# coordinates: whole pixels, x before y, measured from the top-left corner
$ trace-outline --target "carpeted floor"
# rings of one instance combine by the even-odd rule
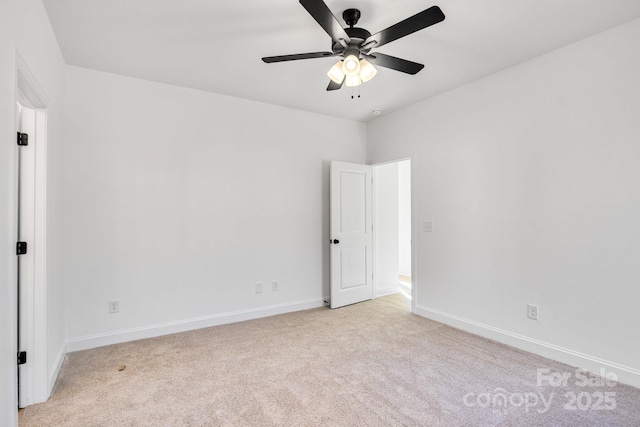
[[[50,401],[25,408],[20,426],[446,426],[640,426],[640,390],[620,384],[607,386],[599,383],[599,377],[588,376],[591,385],[579,386],[586,375],[571,367],[539,357],[433,322],[405,311],[399,297],[391,296],[335,310],[316,309],[68,354]],[[565,385],[552,384],[560,374],[570,375]]]

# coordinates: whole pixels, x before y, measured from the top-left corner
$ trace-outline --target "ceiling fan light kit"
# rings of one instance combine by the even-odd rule
[[[359,75],[355,74],[357,75],[346,76],[345,81],[345,85],[348,87],[354,87],[358,86],[362,84],[362,81]]]
[[[339,61],[329,70],[327,74],[330,79],[334,82],[341,85],[346,75],[345,74],[343,70],[343,61]]]
[[[353,53],[349,53],[345,58],[343,62],[343,71],[345,75],[349,76],[353,76],[358,74],[360,70],[360,65],[358,56]]]
[[[444,20],[445,16],[438,6],[433,6],[387,28],[373,35],[366,29],[355,27],[362,14],[358,9],[347,9],[343,12],[342,17],[349,27],[343,28],[339,22],[322,0],[299,0],[302,5],[332,39],[332,51],[275,56],[261,58],[266,63],[281,62],[295,60],[340,56],[344,58],[332,66],[327,74],[331,80],[326,91],[331,91],[339,89],[344,85],[348,87],[358,86],[364,82],[369,81],[378,73],[374,65],[391,69],[413,75],[423,69],[425,65],[379,53],[370,53],[372,49],[377,48]]]
[[[360,72],[359,74],[362,81],[366,83],[372,79],[377,73],[377,69],[369,62],[364,59],[360,59]]]
[[[369,81],[377,74],[376,68],[370,63],[364,59],[358,60],[357,56],[351,55],[344,60],[342,60],[333,65],[326,75],[335,83],[342,86],[343,80],[347,87],[353,87]]]

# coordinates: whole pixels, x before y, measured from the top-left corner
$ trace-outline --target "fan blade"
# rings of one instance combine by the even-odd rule
[[[438,6],[433,6],[425,10],[367,38],[363,44],[364,45],[375,42],[375,45],[371,46],[376,48],[430,26],[445,20],[445,16]]]
[[[340,42],[341,38],[347,45],[351,41],[349,37],[342,27],[339,22],[322,0],[300,0],[300,3],[328,34],[336,42]]]
[[[326,90],[328,91],[332,91],[341,89],[346,79],[346,77],[345,77],[340,84],[336,83],[332,80],[330,80],[330,82]]]
[[[317,58],[330,57],[338,55],[338,54],[331,52],[311,52],[313,53],[308,53],[287,55],[264,57],[262,59],[265,63],[269,63],[289,61],[295,60],[310,59]]]
[[[410,61],[376,52],[369,55],[362,55],[370,62],[375,65],[391,69],[413,75],[417,73],[424,68],[424,65]]]

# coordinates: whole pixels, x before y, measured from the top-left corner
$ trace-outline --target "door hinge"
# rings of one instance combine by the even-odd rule
[[[24,133],[17,132],[17,145],[22,146],[27,146],[28,144],[28,134]]]
[[[22,255],[27,254],[27,242],[22,242],[18,241],[16,245],[16,254],[18,255]]]
[[[27,360],[27,353],[24,351],[22,351],[17,353],[17,365],[21,365],[26,364]]]

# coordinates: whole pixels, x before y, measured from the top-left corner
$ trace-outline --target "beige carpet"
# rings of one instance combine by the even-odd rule
[[[474,336],[406,312],[396,295],[335,310],[317,309],[106,347],[69,354],[49,402],[25,408],[20,426],[445,426],[487,425],[514,426],[556,425],[561,426],[640,426],[640,390],[620,384],[614,386],[596,385],[580,387],[576,384],[581,374],[570,367]],[[537,384],[537,368],[550,369],[544,373],[568,373],[572,375],[566,386],[553,387],[545,378],[542,385]]]

